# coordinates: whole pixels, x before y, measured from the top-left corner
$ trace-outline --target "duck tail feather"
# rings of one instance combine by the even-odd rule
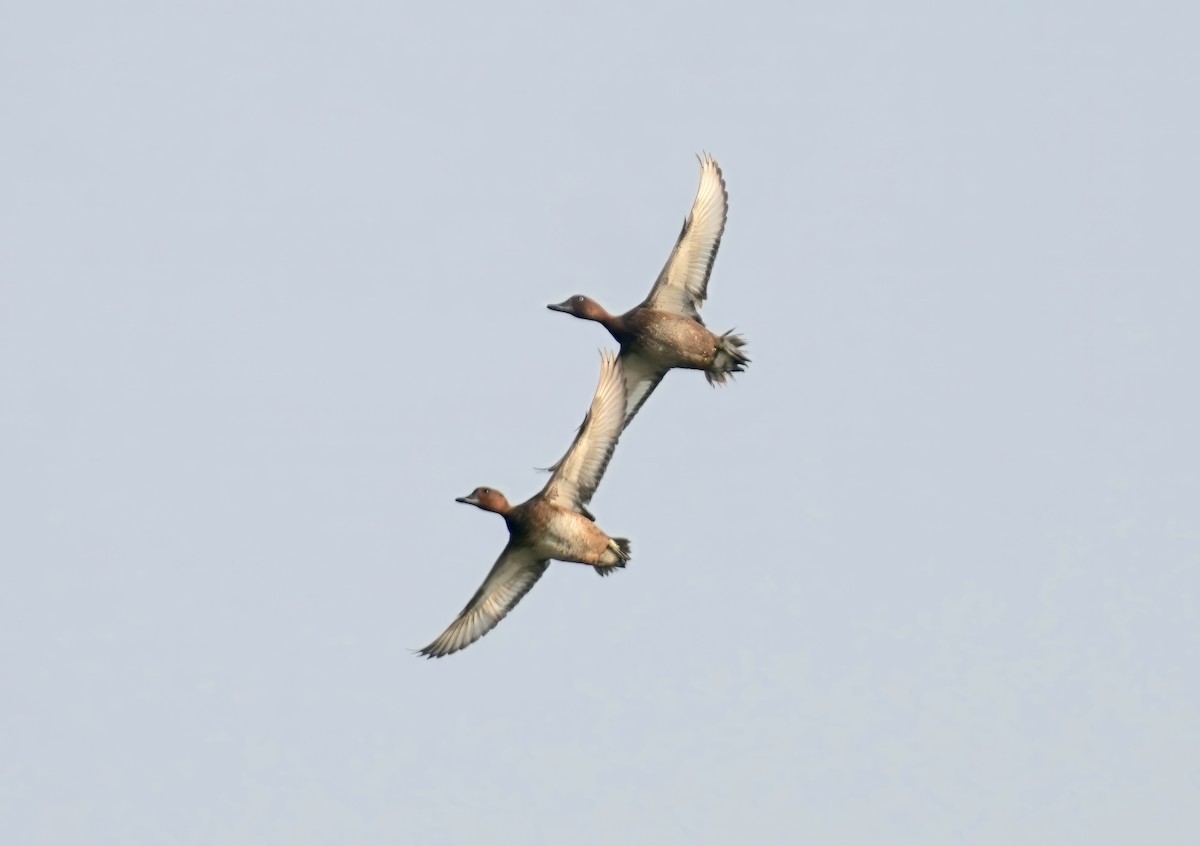
[[[750,359],[741,351],[746,343],[745,339],[729,330],[720,337],[720,344],[717,350],[712,367],[704,373],[710,385],[724,385],[732,373],[743,372]]]

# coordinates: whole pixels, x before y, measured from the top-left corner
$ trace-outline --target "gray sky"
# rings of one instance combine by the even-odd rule
[[[1200,562],[1198,160],[1196,13],[1182,3],[829,4],[612,3],[569,12],[561,3],[152,4],[7,3],[0,14],[0,518],[2,522],[0,828],[9,844],[906,843],[1187,843],[1200,825]],[[438,663],[413,657],[465,604],[505,542],[503,522],[452,500],[485,483],[524,500],[568,445],[594,390],[604,331],[543,308],[580,291],[619,311],[643,299],[693,198],[701,148],[721,161],[732,207],[704,313],[711,327],[744,332],[754,364],[728,389],[711,391],[698,373],[672,373],[629,429],[592,506],[604,529],[633,539],[634,561],[613,579],[559,563],[489,637]]]

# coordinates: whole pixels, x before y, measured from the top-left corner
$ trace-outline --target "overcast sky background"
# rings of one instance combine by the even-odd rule
[[[1200,823],[1200,402],[1198,14],[1188,4],[1008,3],[707,4],[621,1],[580,9],[557,3],[5,3],[0,11],[0,556],[1,560],[0,834],[11,844],[1192,843]],[[453,501],[483,483],[525,500],[568,445],[594,391],[604,330],[543,308],[579,291],[620,312],[644,298],[694,197],[702,148],[723,164],[732,208],[703,316],[714,329],[744,332],[754,364],[729,388],[712,391],[698,373],[672,373],[629,429],[592,504],[602,528],[633,539],[633,562],[613,579],[557,563],[501,626],[465,652],[431,663],[409,654],[441,632],[475,590],[506,540],[502,520]]]

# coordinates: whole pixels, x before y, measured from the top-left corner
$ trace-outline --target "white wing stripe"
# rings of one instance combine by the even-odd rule
[[[624,423],[626,407],[626,389],[621,362],[609,351],[602,353],[601,377],[590,408],[573,443],[561,460],[556,464],[543,492],[550,501],[559,500],[576,510],[590,502],[612,455]]]
[[[701,179],[693,205],[674,248],[646,300],[646,304],[656,309],[698,318],[698,310],[707,296],[707,285],[724,230],[728,211],[728,196],[720,167],[710,154],[704,154],[701,158]]]
[[[535,559],[528,550],[515,547],[510,543],[501,554],[481,586],[456,619],[437,639],[421,650],[419,654],[432,658],[451,654],[464,648],[488,633],[509,613],[545,572],[549,561]]]
[[[626,385],[626,415],[624,424],[626,428],[633,418],[665,375],[668,370],[658,368],[641,355],[629,352],[623,352],[621,358]]]

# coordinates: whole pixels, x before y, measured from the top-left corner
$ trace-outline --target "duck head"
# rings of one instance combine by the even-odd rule
[[[473,505],[483,510],[503,514],[510,509],[509,503],[504,495],[497,490],[485,487],[478,487],[468,496],[456,498],[456,502]]]
[[[578,318],[602,322],[609,318],[608,312],[595,301],[585,295],[575,295],[560,303],[547,305],[548,309],[573,315]]]

